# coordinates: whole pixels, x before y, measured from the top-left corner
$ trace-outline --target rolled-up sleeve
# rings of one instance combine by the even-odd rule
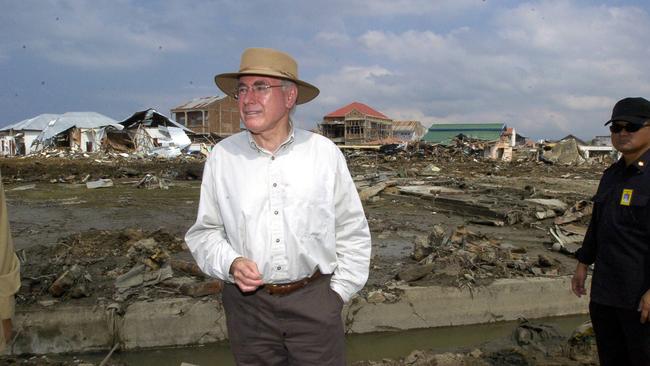
[[[331,280],[331,288],[339,294],[344,302],[348,302],[355,293],[362,289],[368,279],[371,250],[371,238],[368,225],[358,193],[351,177],[343,155],[337,148],[336,153],[337,167],[334,194],[335,212],[335,232],[337,265]]]
[[[236,257],[241,256],[229,244],[216,196],[217,188],[215,174],[215,150],[205,162],[202,180],[200,198],[197,217],[196,221],[186,234],[185,240],[197,264],[203,272],[213,277],[232,282],[232,278],[229,273],[230,266]]]

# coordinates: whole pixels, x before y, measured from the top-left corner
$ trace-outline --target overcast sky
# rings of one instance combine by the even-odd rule
[[[199,96],[222,95],[212,81],[216,73],[237,71],[242,50],[248,47],[273,47],[289,53],[298,59],[300,78],[318,86],[322,92],[316,100],[298,108],[296,119],[299,126],[310,129],[328,113],[356,100],[366,104],[394,119],[419,120],[424,124],[462,122],[502,122],[517,129],[517,133],[534,138],[559,138],[571,133],[585,139],[608,134],[603,124],[609,118],[614,102],[626,96],[650,97],[650,6],[648,1],[606,1],[409,0],[249,1],[146,1],[124,0],[94,1],[0,0],[0,127],[43,113],[63,113],[69,111],[95,111],[120,121],[138,110],[153,108],[168,116],[170,109]]]

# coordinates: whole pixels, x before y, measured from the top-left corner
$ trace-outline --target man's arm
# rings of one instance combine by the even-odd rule
[[[598,207],[594,202],[594,206],[592,210],[592,216],[584,239],[581,247],[576,253],[576,257],[578,261],[571,283],[573,293],[579,297],[586,294],[586,289],[585,284],[589,265],[595,262],[597,250],[597,244],[595,231],[598,224],[597,215],[598,217]]]
[[[236,258],[241,257],[231,246],[228,242],[222,218],[217,200],[217,187],[215,173],[215,156],[213,152],[205,163],[203,174],[198,212],[196,221],[185,235],[185,240],[197,264],[205,274],[224,280],[234,281],[230,274],[230,268]]]
[[[343,154],[337,149],[337,155],[336,186],[334,191],[335,213],[335,233],[337,261],[338,265],[331,279],[331,288],[341,296],[342,300],[346,302],[365,285],[369,274],[369,269],[371,249],[371,238],[367,222],[359,196],[346,164]]]

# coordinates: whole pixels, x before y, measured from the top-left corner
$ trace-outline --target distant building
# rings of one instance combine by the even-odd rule
[[[133,151],[138,152],[142,152],[147,154],[171,157],[179,155],[181,150],[189,146],[191,141],[187,134],[193,134],[193,132],[162,114],[151,108],[146,110],[137,112],[119,123],[124,129],[110,128],[106,128],[106,137],[103,142],[105,148],[117,151],[129,152]]]
[[[606,136],[595,136],[591,143],[594,146],[612,146],[611,138],[610,134]]]
[[[372,141],[376,141],[391,138],[393,131],[393,121],[388,117],[363,103],[353,102],[324,116],[322,123],[319,126],[322,134],[338,144],[350,145],[367,144]]]
[[[414,141],[419,141],[423,137],[427,130],[419,121],[393,121],[393,137],[400,140],[409,142]]]
[[[49,122],[47,127],[38,135],[32,144],[33,151],[37,151],[45,147],[64,147],[83,152],[95,152],[100,150],[101,145],[101,141],[105,135],[105,128],[111,126],[118,129],[124,128],[111,118],[96,112],[68,112],[58,116],[56,119]]]
[[[434,124],[429,127],[428,132],[424,135],[423,140],[432,143],[439,143],[445,145],[451,144],[455,137],[459,135],[463,135],[475,139],[487,141],[496,141],[500,140],[502,135],[506,130],[505,124],[501,123],[461,123],[439,124]]]
[[[3,156],[27,155],[33,152],[32,145],[33,142],[43,130],[47,128],[50,123],[58,118],[59,114],[43,114],[9,125],[0,129],[0,154]]]
[[[237,100],[229,96],[222,97],[214,96],[197,98],[171,109],[172,119],[196,133],[203,134],[215,134],[221,137],[226,137],[241,131],[241,124]]]

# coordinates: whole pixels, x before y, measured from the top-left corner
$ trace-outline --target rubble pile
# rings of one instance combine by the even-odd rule
[[[189,156],[182,156],[171,159],[152,158],[140,159],[134,159],[124,158],[118,155],[108,158],[104,156],[96,156],[71,158],[67,157],[54,157],[46,158],[29,156],[24,158],[3,159],[0,163],[0,169],[3,178],[10,182],[38,182],[61,183],[84,183],[101,179],[111,178],[115,179],[134,178],[144,178],[148,173],[164,179],[193,180],[201,179],[204,160]]]
[[[424,241],[421,236],[415,240],[412,258],[419,263],[407,267],[397,274],[397,279],[414,284],[422,284],[426,282],[440,283],[450,282],[444,279],[449,279],[459,287],[471,287],[475,285],[487,284],[497,278],[527,277],[538,276],[558,276],[558,262],[542,254],[532,257],[528,255],[526,249],[512,244],[506,243],[483,234],[474,232],[462,225],[451,229],[446,228],[441,225],[435,225],[433,230]]]
[[[148,233],[134,227],[115,231],[92,230],[61,238],[55,246],[35,246],[17,252],[23,263],[22,286],[17,296],[18,304],[31,304],[36,303],[47,306],[60,302],[75,299],[89,299],[93,301],[115,301],[122,302],[133,299],[143,300],[152,297],[159,297],[183,295],[190,296],[203,296],[220,292],[221,282],[206,279],[192,260],[187,258],[188,254],[182,239],[163,230]]]

